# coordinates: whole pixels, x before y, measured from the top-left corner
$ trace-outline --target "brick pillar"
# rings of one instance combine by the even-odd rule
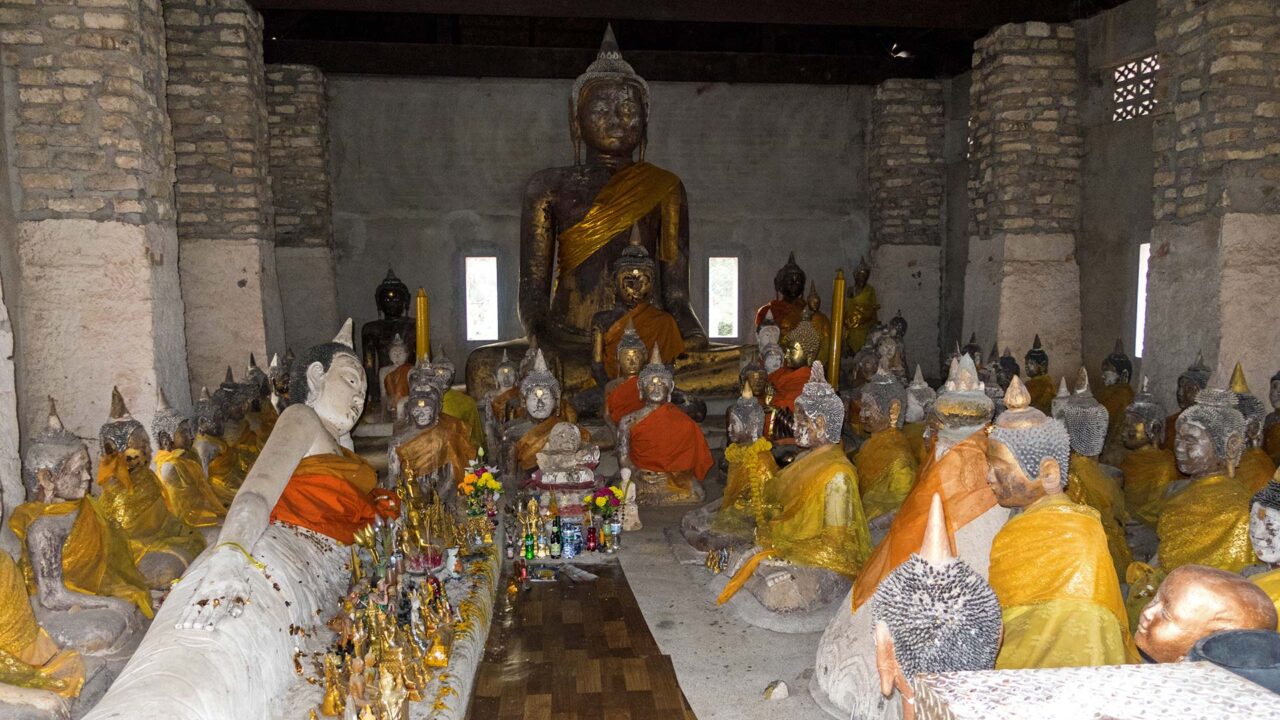
[[[1275,309],[1280,301],[1280,83],[1280,8],[1266,0],[1158,0],[1157,5],[1157,49],[1162,67],[1159,78],[1159,113],[1154,124],[1155,189],[1143,367],[1164,400],[1172,404],[1176,378],[1201,350],[1218,383],[1225,383],[1234,364],[1241,361],[1256,393],[1266,391],[1266,379],[1280,367],[1280,328],[1275,321]]]
[[[192,388],[217,384],[228,364],[241,372],[251,351],[263,358],[269,349],[282,350],[284,341],[283,322],[272,241],[272,213],[261,18],[244,0],[163,0],[169,70],[168,103],[176,161],[177,231],[181,246],[181,280],[186,309],[186,332]]]
[[[119,2],[84,0],[77,3],[6,3],[0,13],[0,55],[3,77],[4,172],[7,211],[0,211],[0,269],[15,335],[18,404],[24,437],[44,425],[47,395],[56,395],[62,420],[75,434],[92,439],[108,415],[111,386],[118,385],[136,418],[149,423],[158,385],[178,407],[190,407],[172,192],[172,150],[165,114],[164,30],[158,1]]]
[[[964,335],[974,332],[985,349],[994,339],[1000,348],[1011,347],[1020,358],[1038,333],[1050,358],[1050,373],[1056,377],[1075,370],[1081,362],[1081,327],[1079,273],[1074,254],[1080,214],[1082,126],[1077,104],[1082,87],[1076,65],[1074,27],[1032,22],[1001,26],[975,44],[971,91],[972,147],[969,192],[972,216],[965,290]]]
[[[872,249],[872,285],[876,288],[883,322],[900,310],[909,324],[905,341],[910,373],[918,363],[930,377],[938,377],[941,276],[941,243],[944,229],[942,213],[946,189],[944,85],[941,81],[893,79],[876,87],[871,106],[871,124],[868,152],[870,195],[870,234]]]
[[[339,326],[328,163],[327,98],[325,92],[325,78],[318,68],[300,65],[272,65],[265,68],[270,144],[269,161],[275,217],[275,252],[285,323],[286,344],[298,350],[332,338],[332,328]]]

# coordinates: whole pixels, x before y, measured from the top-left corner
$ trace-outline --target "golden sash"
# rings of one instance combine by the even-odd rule
[[[916,461],[908,439],[904,433],[896,428],[888,428],[872,434],[859,450],[854,459],[857,468],[862,502],[868,520],[897,511],[911,490],[916,478]]]
[[[1256,561],[1248,533],[1251,496],[1237,480],[1223,474],[1194,479],[1190,485],[1165,500],[1156,528],[1159,540],[1158,557],[1162,568],[1167,571],[1186,564],[1205,565],[1236,573]]]
[[[85,666],[79,654],[72,650],[60,650],[44,629],[40,627],[31,608],[21,573],[13,559],[6,552],[0,551],[0,684],[50,691],[66,698],[72,698],[78,695],[85,679]]]

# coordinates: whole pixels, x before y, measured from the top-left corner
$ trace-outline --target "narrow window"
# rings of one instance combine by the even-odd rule
[[[1158,54],[1153,54],[1137,60],[1119,65],[1112,70],[1113,121],[1118,122],[1154,113],[1157,102],[1155,93],[1156,85],[1156,75],[1160,68]]]
[[[1134,354],[1137,359],[1143,357],[1144,343],[1147,285],[1150,248],[1150,243],[1141,243],[1139,251],[1139,261],[1137,283],[1136,317],[1135,332],[1135,349]]]
[[[468,341],[489,341],[499,339],[497,263],[497,258],[492,256],[470,256],[465,259],[465,268],[466,336]]]
[[[709,276],[708,285],[708,313],[710,338],[736,338],[738,333],[739,258],[735,257],[711,257],[708,261]]]

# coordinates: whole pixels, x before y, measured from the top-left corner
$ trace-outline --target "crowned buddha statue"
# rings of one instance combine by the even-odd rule
[[[508,423],[503,432],[504,462],[504,472],[511,477],[524,477],[537,468],[536,455],[546,443],[551,431],[558,422],[569,421],[561,407],[561,386],[548,367],[542,352],[537,350],[533,365],[521,381],[520,386],[524,412]],[[580,427],[580,433],[584,442],[589,441],[590,435]]]
[[[1123,577],[1134,557],[1126,541],[1125,526],[1128,520],[1123,491],[1117,479],[1100,464],[1098,459],[1103,449],[1109,422],[1107,409],[1091,395],[1086,368],[1082,367],[1078,371],[1076,389],[1070,400],[1062,406],[1061,421],[1068,431],[1071,449],[1066,494],[1073,501],[1093,508],[1098,512],[1118,578]]]
[[[382,408],[386,416],[395,420],[398,406],[408,397],[409,391],[408,376],[414,364],[411,360],[410,349],[402,336],[398,332],[393,336],[387,351],[389,361],[378,370],[379,376],[378,383],[382,392]]]
[[[908,392],[893,375],[882,369],[861,387],[860,408],[862,429],[870,435],[854,455],[854,463],[858,473],[859,491],[866,517],[871,526],[873,536],[881,535],[915,483],[917,467],[916,456],[907,437],[902,431],[904,407],[907,403]]]
[[[1221,631],[1254,629],[1274,631],[1277,623],[1277,610],[1265,591],[1239,574],[1201,565],[1185,565],[1171,571],[1161,584],[1154,597],[1142,612],[1135,631],[1136,645],[1148,659],[1160,663],[1182,662],[1198,640]]]
[[[397,479],[410,471],[414,480],[423,481],[439,490],[442,496],[452,496],[452,490],[464,477],[467,465],[477,456],[477,446],[473,443],[467,430],[461,423],[442,422],[442,401],[439,390],[433,385],[429,384],[411,391],[403,408],[408,422],[394,435],[388,447],[388,476]]]
[[[200,528],[212,528],[219,525],[226,512],[225,505],[219,500],[197,455],[192,449],[194,438],[190,419],[170,406],[161,389],[152,423],[152,432],[156,445],[154,464],[166,505],[172,514],[191,527]]]
[[[141,423],[132,418],[118,389],[112,388],[111,418],[100,428],[99,437],[101,448],[97,478],[101,490],[100,501],[106,518],[124,532],[138,568],[151,587],[162,587],[179,576],[205,547],[205,541],[199,532],[171,513],[166,504],[161,483],[150,467],[152,451],[148,434]]]
[[[575,150],[574,165],[540,170],[529,179],[524,192],[521,219],[519,314],[526,338],[475,350],[468,359],[467,378],[469,390],[481,396],[492,381],[492,370],[504,347],[520,352],[535,339],[570,397],[599,383],[592,373],[592,322],[616,303],[612,268],[628,246],[641,245],[655,262],[649,304],[674,319],[684,346],[684,357],[672,357],[681,387],[688,391],[733,391],[736,378],[738,348],[708,345],[707,337],[690,304],[689,271],[690,258],[689,214],[684,187],[678,176],[644,160],[650,101],[648,84],[624,61],[611,30],[607,30],[597,58],[573,84],[569,102],[569,124]],[[637,321],[642,338],[647,330]],[[604,353],[606,363],[614,356]]]
[[[1023,368],[1025,373],[1026,383],[1025,388],[1031,397],[1031,406],[1045,414],[1050,414],[1052,410],[1052,401],[1055,395],[1055,387],[1048,373],[1049,363],[1049,358],[1042,346],[1038,333],[1034,338],[1032,347],[1024,356]]]
[[[1280,611],[1280,481],[1273,479],[1253,496],[1250,509],[1249,533],[1251,544],[1260,563],[1245,569],[1245,574],[1269,596],[1276,607]]]
[[[1155,529],[1168,486],[1180,477],[1173,450],[1163,447],[1164,433],[1165,409],[1149,390],[1148,379],[1144,375],[1140,390],[1126,409],[1120,437],[1127,452],[1120,466],[1123,477],[1123,488],[1126,508],[1130,515],[1151,529]]]
[[[768,374],[768,381],[774,392],[770,406],[777,411],[772,421],[773,439],[790,438],[793,434],[794,403],[810,380],[811,364],[816,361],[820,346],[820,337],[811,322],[805,317],[782,340],[782,366]]]
[[[502,426],[510,419],[507,417],[509,404],[520,397],[517,384],[519,365],[511,359],[505,349],[502,359],[495,369],[495,385],[483,398],[479,404],[486,431],[487,447],[497,449],[500,445]]]
[[[1194,405],[1199,392],[1207,387],[1211,372],[1204,362],[1202,354],[1198,354],[1196,361],[1183,372],[1177,379],[1176,398],[1179,410],[1167,418],[1165,424],[1165,447],[1174,447],[1176,438],[1178,417],[1184,411]]]
[[[464,391],[453,386],[456,373],[455,365],[441,352],[429,365],[431,374],[442,396],[441,412],[462,421],[466,426],[473,444],[479,448],[483,448],[486,441],[484,427],[476,401]]]
[[[1075,667],[1121,664],[1138,660],[1129,632],[1129,621],[1099,515],[1093,508],[1073,502],[1065,493],[1071,439],[1064,425],[1030,406],[1030,396],[1020,379],[1014,378],[1006,395],[1007,411],[997,418],[988,436],[989,483],[1000,506],[1022,509],[997,532],[991,548],[989,578],[1003,608],[1004,642],[996,663],[996,669]]]
[[[416,330],[414,318],[406,316],[411,298],[409,288],[389,268],[386,276],[375,289],[375,301],[379,316],[376,320],[365,323],[361,329],[361,351],[368,384],[369,400],[380,400],[382,388],[382,369],[389,367],[394,368],[398,365],[393,363],[390,352],[394,340],[398,335],[407,347],[416,347]]]
[[[675,387],[672,371],[663,361],[659,348],[654,346],[649,363],[639,373],[638,384],[645,406],[623,418],[618,427],[618,457],[621,468],[630,470],[632,479],[637,484],[637,501],[642,505],[682,504],[701,501],[704,496],[702,482],[714,464],[705,438],[699,426],[678,406],[670,401]]]
[[[22,571],[7,552],[0,550],[0,712],[6,717],[69,718],[70,701],[78,696],[85,682],[86,670],[84,661],[76,651],[62,649],[39,623],[31,607]]]
[[[853,354],[863,348],[866,342],[868,332],[878,321],[879,305],[874,287],[869,284],[871,269],[865,257],[862,257],[853,274],[853,285],[848,289],[844,312],[844,346],[848,354]]]
[[[845,409],[843,401],[826,379],[820,362],[815,361],[804,390],[795,402],[795,442],[803,451],[789,464],[764,482],[763,499],[768,508],[765,520],[756,527],[756,547],[740,557],[733,575],[717,601],[726,603],[744,586],[765,608],[777,612],[808,611],[841,597],[871,551],[869,531],[859,494],[857,471],[844,453],[841,438]]]
[[[1250,494],[1258,492],[1271,480],[1276,471],[1276,466],[1263,447],[1263,430],[1267,413],[1265,406],[1250,390],[1241,364],[1237,363],[1233,371],[1230,388],[1237,398],[1237,408],[1245,419],[1245,445],[1236,473],[1236,478]]]
[[[1273,461],[1280,465],[1280,371],[1271,377],[1269,384],[1269,395],[1268,399],[1273,409],[1266,417],[1264,423],[1264,448]]]
[[[652,304],[657,275],[657,266],[645,248],[638,243],[639,237],[633,234],[628,245],[614,262],[611,271],[611,283],[616,298],[611,308],[596,313],[591,322],[594,349],[593,372],[598,385],[603,389],[608,381],[621,375],[618,360],[620,343],[629,327],[647,348],[657,347],[666,357],[674,359],[684,352],[684,342],[674,315]]]
[[[987,481],[987,428],[993,410],[971,356],[957,354],[950,362],[949,375],[932,406],[933,430],[929,452],[915,483],[893,519],[888,532],[864,564],[844,605],[829,622],[817,649],[814,685],[839,710],[840,717],[871,718],[891,717],[895,707],[886,704],[878,689],[873,633],[875,622],[869,601],[882,581],[922,547],[935,495],[945,508],[947,535],[961,560],[981,576],[986,577],[992,540],[1007,518],[1010,511],[997,505]]]
[[[639,375],[649,355],[648,347],[632,324],[628,323],[614,350],[617,373],[607,381],[604,387],[604,418],[611,428],[615,429],[625,416],[640,409],[644,404],[639,391]]]
[[[299,656],[321,655],[330,636],[323,626],[341,600],[352,575],[346,566],[355,534],[376,519],[399,514],[393,493],[377,487],[377,473],[348,447],[350,431],[363,412],[367,375],[353,344],[350,319],[332,342],[316,345],[300,355],[293,369],[290,393],[293,402],[281,415],[274,431],[231,506],[219,537],[207,555],[173,587],[136,652],[99,704],[86,716],[92,720],[225,720],[296,715],[297,703],[290,690],[298,680],[294,665]]]
[[[1109,421],[1102,459],[1110,464],[1118,464],[1124,455],[1124,446],[1121,438],[1125,417],[1125,411],[1134,398],[1134,392],[1131,385],[1132,373],[1132,362],[1125,352],[1121,340],[1117,338],[1113,351],[1102,361],[1101,374],[1102,385],[1097,389],[1096,399],[1107,409]]]

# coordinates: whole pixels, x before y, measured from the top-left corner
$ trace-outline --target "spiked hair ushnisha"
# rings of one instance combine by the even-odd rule
[[[527,396],[537,388],[547,389],[558,403],[562,389],[558,381],[549,369],[542,351],[539,349],[536,353],[533,365],[520,384],[520,391],[523,396]]]
[[[1177,418],[1177,427],[1180,431],[1186,424],[1193,424],[1205,430],[1211,437],[1219,459],[1225,461],[1231,471],[1238,466],[1244,443],[1245,423],[1244,417],[1236,408],[1238,400],[1235,394],[1229,390],[1217,388],[1206,388],[1199,391],[1195,403],[1182,412]]]
[[[1105,407],[1095,399],[1090,390],[1087,370],[1082,366],[1078,372],[1075,394],[1062,406],[1061,419],[1069,434],[1072,449],[1080,455],[1094,457],[1100,454],[1103,448],[1109,421],[1109,415]]]
[[[1163,427],[1167,416],[1166,409],[1149,390],[1149,378],[1143,375],[1139,391],[1126,409],[1126,413],[1135,416],[1143,422],[1148,438],[1157,443],[1163,439]]]
[[[1005,396],[1006,410],[995,420],[988,438],[1005,446],[1011,451],[1023,472],[1030,478],[1039,476],[1041,461],[1046,458],[1054,458],[1059,466],[1063,487],[1067,481],[1071,446],[1069,434],[1062,423],[1046,416],[1039,410],[1030,406],[1030,396],[1020,377],[1014,377]]]
[[[635,84],[641,91],[646,119],[649,114],[649,89],[646,81],[636,73],[632,66],[623,59],[611,26],[608,25],[596,58],[574,82],[570,101],[573,117],[577,117],[578,105],[584,91],[592,84],[599,81],[627,82]]]
[[[84,441],[66,429],[58,415],[55,400],[51,395],[48,399],[48,414],[45,427],[27,442],[27,450],[23,458],[22,471],[23,482],[29,497],[34,497],[38,472],[42,470],[53,470],[74,453],[85,448]]]
[[[827,443],[839,442],[845,415],[845,405],[835,390],[825,379],[825,373],[821,361],[814,361],[811,366],[810,376],[802,391],[795,401],[796,413],[801,413],[810,418],[821,416],[826,418],[826,430],[823,441]]]
[[[741,393],[730,409],[730,413],[745,427],[753,442],[762,435],[765,418],[764,410],[761,404],[754,396],[749,383],[744,382]]]
[[[651,352],[649,363],[639,372],[639,382],[641,386],[647,385],[651,379],[660,378],[669,388],[674,388],[674,378],[671,369],[664,363],[658,346],[655,344]]]

